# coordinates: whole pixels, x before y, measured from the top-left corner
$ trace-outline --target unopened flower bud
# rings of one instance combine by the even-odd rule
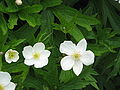
[[[22,5],[22,0],[17,0],[14,2],[18,5]]]
[[[0,55],[3,55],[3,52],[0,52]]]

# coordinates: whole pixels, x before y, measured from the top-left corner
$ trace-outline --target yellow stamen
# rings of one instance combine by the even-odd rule
[[[0,90],[4,90],[4,88],[1,84],[0,86]]]
[[[16,53],[17,52],[14,52],[10,51],[9,54],[9,59],[13,59],[15,57]]]
[[[38,53],[34,53],[33,56],[33,58],[37,60],[38,58],[39,60],[40,54],[41,53],[36,52]]]
[[[82,56],[78,53],[74,53],[72,56],[73,58],[77,60],[81,58],[79,57]]]

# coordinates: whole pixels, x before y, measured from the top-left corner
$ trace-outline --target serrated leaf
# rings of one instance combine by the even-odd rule
[[[68,83],[63,85],[63,86],[60,87],[60,90],[67,90],[80,89],[85,88],[88,84],[89,86],[90,81],[80,80],[75,80],[77,81],[72,81]]]
[[[37,14],[34,14],[30,13],[32,14],[28,13],[21,13],[23,12],[19,13],[19,18],[24,21],[25,19],[29,25],[33,27],[34,27],[41,24],[41,15]]]
[[[59,20],[60,19],[61,21],[61,19],[69,22],[72,21],[73,17],[74,19],[74,21],[73,22],[85,28],[89,31],[93,30],[92,29],[91,25],[101,24],[100,23],[96,18],[95,18],[87,16],[82,14],[78,11],[75,9],[69,7],[67,6],[61,5],[53,9],[53,11],[56,16],[56,18],[57,16]]]
[[[8,23],[9,21],[8,25],[8,28],[11,29],[13,29],[15,24],[16,26],[17,24],[18,16],[15,14],[9,14],[9,18]]]
[[[71,70],[69,71],[64,71],[62,70],[59,77],[60,82],[64,82],[65,83],[72,79],[74,76],[75,78],[75,76]]]
[[[85,80],[92,81],[92,82],[89,83],[98,90],[100,90],[98,87],[96,79],[92,76],[90,75],[89,75],[85,77]]]
[[[37,90],[44,90],[43,87],[45,86],[43,86],[41,81],[40,80],[30,76],[28,77],[27,78],[24,83],[24,86],[28,88],[29,87],[33,88]]]

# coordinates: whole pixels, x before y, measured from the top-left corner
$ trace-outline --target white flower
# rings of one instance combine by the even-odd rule
[[[17,0],[14,2],[18,5],[22,5],[22,0]]]
[[[120,2],[120,0],[116,0],[114,1],[118,1],[119,4]]]
[[[60,52],[66,54],[67,56],[66,55],[63,59],[62,57],[61,64],[61,66],[63,70],[69,70],[73,68],[74,73],[78,76],[81,72],[83,68],[83,64],[86,65],[90,65],[94,63],[94,57],[95,57],[93,52],[89,50],[87,51],[86,52],[87,44],[87,43],[85,39],[83,39],[80,41],[79,42],[76,46],[72,41],[63,41],[65,42],[61,43],[60,48]]]
[[[6,62],[10,63],[13,62],[17,62],[19,58],[19,53],[15,50],[9,49],[11,50],[8,50],[5,54],[5,58]]]
[[[0,90],[15,90],[16,85],[12,82],[11,81],[11,77],[9,73],[8,72],[4,72],[0,71]]]
[[[34,67],[38,68],[42,68],[44,66],[48,64],[48,58],[50,55],[50,51],[46,50],[45,49],[45,45],[44,44],[40,42],[41,43],[37,43],[32,47],[33,46],[28,46],[24,47],[24,48],[23,52],[22,52],[25,59],[24,63],[29,66],[34,65]]]

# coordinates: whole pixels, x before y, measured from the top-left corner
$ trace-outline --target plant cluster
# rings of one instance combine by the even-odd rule
[[[0,0],[0,90],[119,90],[120,86],[120,76],[119,78],[120,72],[120,18],[120,3],[119,5],[120,0]]]

